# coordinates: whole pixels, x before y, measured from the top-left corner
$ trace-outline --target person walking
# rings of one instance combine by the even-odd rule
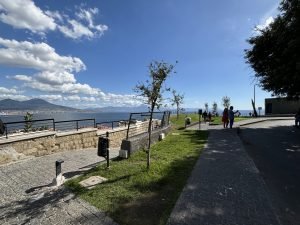
[[[300,107],[295,115],[295,125],[298,129],[300,127]]]
[[[231,130],[234,122],[234,116],[238,111],[238,109],[235,113],[233,110],[233,106],[230,106],[229,113],[228,112],[229,116],[229,122]]]
[[[208,115],[206,111],[204,111],[203,115],[202,115],[204,119],[205,124],[206,123],[207,115]]]
[[[2,120],[1,119],[0,117],[0,135],[3,135],[5,132],[6,127],[5,126]]]
[[[228,122],[229,124],[228,115],[228,108],[225,108],[223,112],[222,118],[223,126],[224,128],[228,128]]]
[[[211,119],[212,115],[210,111],[208,114],[208,119],[210,123],[211,121]]]

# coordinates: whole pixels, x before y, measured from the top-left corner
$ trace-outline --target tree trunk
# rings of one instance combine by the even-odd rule
[[[147,157],[147,169],[150,169],[150,155],[151,139],[152,126],[152,122],[153,114],[154,106],[151,106],[151,110],[149,122],[148,129],[148,142]]]

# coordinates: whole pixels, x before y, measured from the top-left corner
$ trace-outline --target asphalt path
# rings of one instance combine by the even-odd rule
[[[269,121],[252,124],[241,127],[239,132],[245,148],[249,155],[254,161],[270,192],[271,199],[276,212],[282,224],[283,225],[300,225],[300,128],[293,127],[294,121],[292,120],[277,120],[273,121]]]

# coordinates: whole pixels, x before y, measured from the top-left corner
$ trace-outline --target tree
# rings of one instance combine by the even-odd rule
[[[230,104],[230,97],[226,96],[225,95],[222,99],[222,104],[225,108],[229,108]]]
[[[149,66],[149,80],[146,80],[146,83],[140,83],[136,86],[134,90],[141,96],[145,98],[145,103],[149,105],[150,115],[149,123],[148,128],[148,135],[147,158],[147,168],[150,169],[150,157],[151,137],[151,133],[153,113],[156,107],[158,110],[162,104],[163,97],[162,95],[164,91],[169,89],[162,86],[166,80],[174,70],[174,65],[169,64],[164,62],[152,61]]]
[[[205,110],[208,114],[208,103],[205,103]]]
[[[27,132],[31,131],[32,127],[32,124],[33,114],[32,114],[28,112],[27,112],[25,116],[24,117],[25,122],[26,120],[24,127],[24,131]]]
[[[300,98],[300,0],[283,0],[280,5],[279,9],[281,12],[268,27],[260,30],[258,35],[254,36],[247,40],[251,47],[245,50],[245,57],[246,61],[253,69],[255,73],[255,77],[258,81],[263,90],[270,91],[275,96],[285,96],[289,98]]]
[[[215,116],[217,112],[217,109],[218,107],[216,102],[213,102],[212,107],[212,112]]]
[[[171,102],[172,106],[176,105],[177,120],[179,119],[179,115],[180,111],[184,110],[183,109],[179,107],[183,104],[184,95],[176,92],[176,90],[173,90],[172,93],[173,97],[172,95],[173,98],[171,98]]]

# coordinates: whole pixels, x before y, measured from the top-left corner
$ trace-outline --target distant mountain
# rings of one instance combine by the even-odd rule
[[[41,99],[35,99],[37,98],[26,101],[18,101],[10,99],[5,99],[0,101],[0,111],[6,110],[25,111],[50,111],[48,110],[55,111],[77,111],[77,109],[69,107],[57,105],[53,104]]]

